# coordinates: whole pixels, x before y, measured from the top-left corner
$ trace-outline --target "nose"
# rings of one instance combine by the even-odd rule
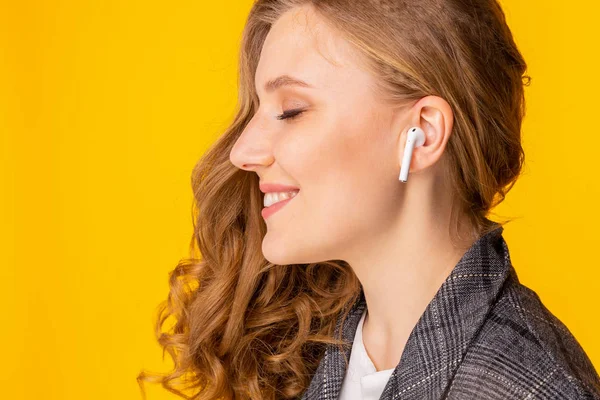
[[[245,127],[231,149],[229,158],[231,163],[238,168],[244,170],[253,171],[262,166],[269,166],[273,161],[272,146],[268,130],[262,128],[262,124],[253,123],[254,119]]]

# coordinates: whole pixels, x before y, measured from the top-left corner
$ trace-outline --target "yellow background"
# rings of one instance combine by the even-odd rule
[[[236,98],[237,53],[241,32],[251,1],[105,1],[0,1],[0,302],[2,309],[0,379],[1,399],[141,399],[135,376],[143,369],[163,372],[170,368],[153,336],[153,320],[156,306],[167,294],[167,273],[186,255],[191,231],[191,168],[231,119]],[[571,3],[558,0],[502,1],[515,38],[528,63],[532,84],[527,90],[527,113],[523,130],[526,159],[525,172],[496,214],[518,218],[506,226],[505,234],[520,280],[539,294],[546,306],[570,328],[598,369],[600,368],[599,273],[598,158],[600,139],[598,132],[598,19],[600,3],[592,1]],[[158,386],[146,385],[149,399],[176,398]]]

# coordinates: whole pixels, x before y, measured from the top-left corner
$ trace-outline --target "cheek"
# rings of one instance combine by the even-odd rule
[[[312,139],[311,151],[304,153],[304,168],[298,177],[300,185],[306,185],[305,201],[310,204],[310,211],[319,214],[319,219],[329,221],[332,228],[341,227],[348,229],[357,229],[361,225],[384,218],[390,213],[397,183],[394,179],[393,164],[393,152],[383,134],[370,124],[337,123],[334,127],[320,131],[321,136]]]

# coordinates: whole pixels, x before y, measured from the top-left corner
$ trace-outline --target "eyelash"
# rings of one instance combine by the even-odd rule
[[[277,116],[277,119],[282,120],[288,119],[289,120],[293,119],[298,116],[304,112],[304,110],[287,110],[289,111],[284,111],[283,114]]]

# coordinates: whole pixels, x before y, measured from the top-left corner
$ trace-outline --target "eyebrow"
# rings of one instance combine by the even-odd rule
[[[313,88],[313,86],[302,80],[293,77],[288,75],[282,75],[265,83],[264,87],[266,92],[269,93],[274,91],[279,88],[283,86],[299,86],[309,88]]]

